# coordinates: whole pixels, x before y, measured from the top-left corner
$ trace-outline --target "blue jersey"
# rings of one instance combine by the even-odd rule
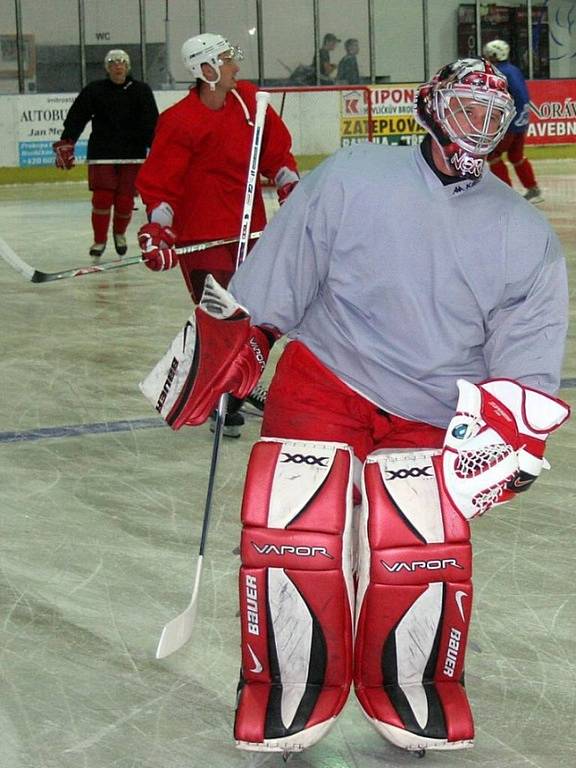
[[[509,132],[521,133],[527,131],[529,120],[529,103],[530,99],[526,83],[523,74],[519,68],[507,61],[495,63],[497,67],[505,76],[508,83],[508,89],[514,101],[516,109],[516,116],[509,128]]]
[[[402,417],[445,427],[453,414],[457,399],[457,378],[478,382],[491,377],[508,377],[552,394],[558,388],[567,326],[567,278],[560,244],[544,216],[490,172],[478,181],[461,181],[445,186],[426,162],[419,148],[386,147],[368,144],[342,149],[302,180],[274,218],[228,287],[237,300],[248,309],[255,324],[269,324],[305,344],[337,377],[380,407]]]

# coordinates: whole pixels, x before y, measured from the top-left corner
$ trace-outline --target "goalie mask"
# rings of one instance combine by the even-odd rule
[[[432,136],[439,146],[448,164],[454,167],[459,176],[465,178],[478,178],[482,175],[485,157],[497,146],[504,136],[516,112],[513,100],[508,90],[506,77],[486,59],[461,59],[442,67],[430,81],[420,86],[416,92],[415,111],[416,119]]]
[[[186,40],[182,47],[182,56],[184,65],[192,74],[196,78],[208,83],[213,91],[221,76],[220,68],[226,60],[234,59],[240,62],[243,58],[243,53],[241,49],[230,44],[225,38],[220,35],[209,33],[204,33]],[[210,80],[205,75],[202,68],[203,63],[211,66],[216,75],[215,79]]]

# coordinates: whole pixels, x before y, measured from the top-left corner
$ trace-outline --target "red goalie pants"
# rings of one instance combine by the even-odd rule
[[[372,451],[382,448],[396,449],[413,448],[437,448],[442,446],[445,431],[435,426],[402,418],[386,412],[350,388],[320,362],[306,346],[296,340],[288,344],[279,361],[269,390],[263,419],[262,436],[339,442],[351,446],[359,466]],[[358,488],[356,489],[354,502],[359,502]]]

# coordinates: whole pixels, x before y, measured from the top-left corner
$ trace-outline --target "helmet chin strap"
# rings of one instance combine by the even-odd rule
[[[209,80],[202,74],[198,75],[201,80],[209,85],[210,91],[215,91],[216,85],[220,82],[221,76],[220,68],[216,67],[211,64],[208,64],[213,71],[216,75],[216,80]]]

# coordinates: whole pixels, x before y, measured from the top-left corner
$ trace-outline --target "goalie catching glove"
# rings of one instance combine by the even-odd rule
[[[465,518],[470,519],[485,512],[493,506],[511,500],[516,493],[527,489],[538,476],[545,465],[543,458],[547,436],[568,420],[571,408],[561,400],[508,379],[493,379],[478,385],[458,379],[459,396],[456,414],[448,426],[441,458],[445,488],[455,506]]]
[[[196,425],[204,423],[216,406],[221,394],[230,393],[242,399],[254,389],[265,367],[271,346],[278,334],[251,325],[249,313],[208,274],[200,304],[176,338],[168,351],[139,387],[174,431],[185,425]]]
[[[162,226],[158,223],[152,222],[141,227],[138,233],[138,240],[144,262],[147,267],[154,271],[163,271],[171,269],[178,264],[178,256],[173,247],[176,241],[176,235],[170,227]]]

